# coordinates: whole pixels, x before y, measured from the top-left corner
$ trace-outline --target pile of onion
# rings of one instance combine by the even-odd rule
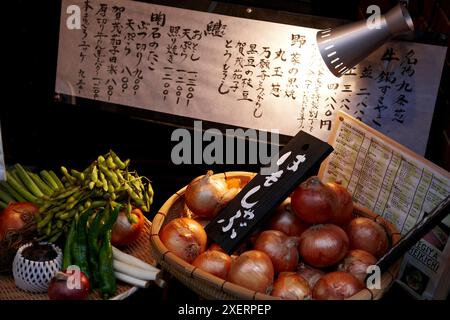
[[[177,218],[172,220],[163,227],[159,235],[162,242],[170,251],[180,258],[190,263],[195,260],[195,258],[206,250],[207,236],[205,231],[201,225],[193,219],[184,217],[182,218]]]
[[[233,187],[230,188],[225,179],[218,176],[213,176],[213,171],[209,170],[206,175],[198,177],[190,182],[186,189],[185,195],[185,202],[187,207],[198,217],[209,219],[213,218],[241,189]]]
[[[297,273],[309,283],[310,288],[314,288],[314,287],[317,282],[325,273],[325,272],[307,265],[303,263],[300,263],[297,268]]]

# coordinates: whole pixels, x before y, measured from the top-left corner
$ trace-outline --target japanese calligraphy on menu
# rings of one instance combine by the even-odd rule
[[[343,110],[419,153],[424,155],[446,49],[441,47],[412,43],[389,42],[340,78],[334,77],[326,68],[319,54],[315,41],[316,29],[246,19],[131,1],[63,0],[62,5],[56,88],[57,93],[131,106],[176,115],[262,130],[279,130],[281,134],[294,136],[298,131],[303,130],[323,140],[328,139],[337,111]],[[74,5],[80,9],[80,29],[69,27],[74,18],[67,9]]]
[[[340,181],[353,196],[354,201],[368,208],[392,222],[403,235],[411,229],[429,212],[450,194],[450,173],[439,167],[343,112],[339,112],[328,142],[334,147],[334,151],[328,159],[322,164],[319,176],[325,181]],[[450,215],[445,220],[411,249],[402,267],[402,275],[409,269],[415,276],[409,275],[400,278],[420,296],[437,298],[437,292],[441,290],[440,294],[444,297],[450,285],[450,278],[444,279],[450,270]],[[417,278],[418,271],[426,283],[412,284],[407,282]]]

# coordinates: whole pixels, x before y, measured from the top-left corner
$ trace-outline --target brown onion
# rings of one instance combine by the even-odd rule
[[[285,234],[279,231],[273,230],[268,230],[262,232],[255,241],[254,249],[264,252],[270,257],[273,264],[275,273],[286,271],[294,271],[297,265],[299,257],[297,248],[298,242],[298,238],[293,237],[289,237]]]
[[[278,277],[274,283],[273,288],[271,295],[282,299],[289,300],[310,300],[312,297],[312,291],[307,281],[301,276],[294,272],[281,272]]]
[[[207,236],[205,231],[201,225],[196,221],[190,218],[187,218],[177,218],[172,220],[162,228],[159,236],[163,244],[178,257],[190,263],[200,254],[205,251],[207,240]]]
[[[347,227],[347,233],[349,238],[350,244],[350,249],[359,249],[364,250],[379,258],[384,255],[387,251],[389,247],[389,240],[387,235],[384,229],[381,225],[374,221],[368,218],[363,217],[359,217],[352,220]]]
[[[363,283],[352,275],[346,272],[339,271],[335,271],[327,274],[322,277],[316,284],[313,289],[313,298],[320,300],[342,300],[348,298],[352,296],[364,288]]]
[[[267,229],[272,230],[277,230],[282,232],[289,236],[299,236],[310,226],[305,223],[292,211],[290,198],[289,198],[279,206],[274,214],[269,221]]]
[[[376,264],[377,260],[373,255],[368,252],[363,250],[356,249],[350,251],[344,259],[338,266],[338,270],[347,272],[351,274],[361,281],[364,282],[367,275],[367,269],[368,267]]]
[[[319,279],[325,274],[324,272],[320,270],[307,265],[303,263],[300,263],[297,267],[297,273],[305,279],[308,283],[311,289],[312,288],[313,288]]]
[[[333,218],[333,213],[337,207],[337,200],[334,192],[316,176],[312,176],[302,183],[301,183],[299,187],[295,189],[291,196],[291,205],[293,210],[301,220],[311,224],[324,223],[328,222]]]
[[[185,201],[187,206],[196,216],[210,219],[215,216],[218,212],[225,205],[237,194],[239,190],[235,188],[229,189],[227,184],[224,178],[216,177],[213,176],[213,171],[209,170],[206,175],[196,178],[190,182],[186,189],[185,195]]]
[[[339,262],[348,252],[349,241],[345,231],[336,225],[328,224],[322,225],[315,225],[306,230],[300,237],[299,250],[300,255],[305,262],[315,267],[324,267],[333,265]]]
[[[334,191],[337,201],[337,209],[333,213],[330,223],[336,224],[344,227],[350,222],[353,216],[353,208],[354,210],[352,195],[348,192],[346,188],[339,183],[334,182],[330,182],[326,184],[330,189]]]
[[[226,279],[231,266],[231,257],[226,253],[215,250],[207,250],[198,256],[192,263],[192,265],[202,270],[225,280]]]
[[[269,293],[274,279],[274,269],[270,257],[262,251],[255,250],[251,250],[243,253],[235,260],[232,263],[228,276],[228,281],[254,291],[262,293]]]

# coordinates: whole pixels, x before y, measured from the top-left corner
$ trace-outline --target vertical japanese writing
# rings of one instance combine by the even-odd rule
[[[126,9],[123,7],[113,6],[112,9],[114,17],[112,20],[111,26],[110,49],[108,50],[109,54],[109,59],[107,69],[108,78],[105,83],[107,90],[108,101],[110,101],[111,97],[114,93],[117,85],[116,77],[118,73],[118,55],[121,51],[122,40],[121,36],[123,27],[121,20],[122,14]]]
[[[77,45],[80,49],[79,55],[80,59],[80,67],[78,71],[78,78],[76,84],[77,89],[79,94],[83,91],[86,85],[86,71],[84,67],[85,61],[86,55],[87,57],[88,50],[91,46],[88,42],[88,38],[89,16],[89,11],[93,9],[89,0],[85,0],[83,6],[82,22],[81,26],[82,34],[80,43]]]
[[[99,98],[101,90],[101,86],[103,81],[101,70],[105,62],[106,54],[106,39],[108,36],[105,29],[108,21],[107,13],[108,9],[108,5],[104,3],[101,3],[95,15],[98,28],[97,32],[94,36],[95,42],[95,47],[94,54],[95,62],[94,60],[95,71],[92,79],[93,87],[93,98],[95,99]]]

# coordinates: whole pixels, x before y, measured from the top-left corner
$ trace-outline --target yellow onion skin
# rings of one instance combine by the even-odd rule
[[[226,280],[229,271],[231,266],[231,257],[227,254],[223,252],[216,250],[207,250],[198,256],[192,263],[192,265],[202,270],[218,277],[222,279]]]
[[[184,196],[185,196],[185,201],[187,206],[196,216],[210,219],[214,217],[218,212],[231,198],[228,192],[229,190],[226,182],[224,178],[213,177],[213,173],[210,169],[204,176],[198,177],[190,182],[186,189]]]
[[[170,251],[180,258],[190,263],[199,255],[205,251],[207,242],[207,235],[200,223],[190,218],[183,217],[171,220],[170,222],[163,227],[159,235],[162,242]]]
[[[270,257],[262,251],[254,250],[250,250],[241,254],[240,256],[233,260],[230,271],[229,271],[227,280],[233,283],[254,291],[266,294],[270,292],[274,277],[274,269]]]
[[[320,278],[317,282],[313,289],[313,298],[317,300],[343,300],[352,296],[364,288],[364,284],[359,280],[352,275],[346,272],[339,271],[335,271],[327,274]]]
[[[302,277],[298,274],[294,272],[281,272],[278,277],[274,283],[273,288],[271,295],[286,300],[308,300],[312,299],[312,291],[307,281]]]

